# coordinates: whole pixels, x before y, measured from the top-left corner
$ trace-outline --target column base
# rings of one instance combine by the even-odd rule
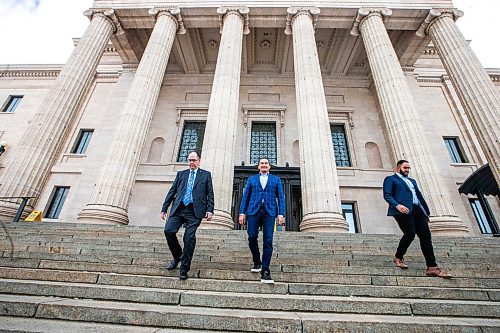
[[[0,201],[0,220],[1,220],[5,222],[12,222],[17,213],[18,209],[19,209],[20,203],[15,203],[3,201]],[[22,221],[33,211],[34,207],[33,207],[26,205],[26,206],[21,216],[20,221]]]
[[[230,214],[226,212],[217,210],[214,210],[214,214],[211,221],[202,220],[202,222],[199,228],[204,229],[210,229],[229,230],[233,230],[234,228],[234,223],[232,218]]]
[[[77,218],[79,222],[83,223],[96,224],[107,224],[128,225],[129,221],[127,211],[122,208],[103,205],[89,204],[79,213]]]
[[[313,232],[336,233],[347,233],[349,228],[347,223],[344,218],[342,214],[333,212],[323,213],[311,213],[304,216],[301,222],[300,227],[300,231],[307,232]]]
[[[432,235],[447,236],[466,236],[470,233],[467,227],[457,216],[431,216],[430,218],[429,227]]]

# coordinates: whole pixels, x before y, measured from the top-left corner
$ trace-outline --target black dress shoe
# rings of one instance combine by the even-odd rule
[[[181,270],[180,272],[179,279],[182,280],[187,280],[188,278],[188,273],[185,271]]]
[[[174,269],[177,268],[178,264],[179,264],[180,260],[176,260],[174,259],[170,261],[169,262],[167,266],[167,270],[169,270],[169,271]]]

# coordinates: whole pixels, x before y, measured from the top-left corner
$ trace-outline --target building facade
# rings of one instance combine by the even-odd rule
[[[500,70],[484,70],[454,22],[464,13],[454,8],[451,0],[424,0],[411,4],[405,1],[268,1],[95,1],[93,7],[85,12],[91,21],[65,66],[0,66],[0,99],[4,102],[0,114],[0,140],[10,143],[0,160],[0,218],[12,219],[19,207],[20,197],[30,197],[23,216],[34,210],[43,211],[44,219],[81,223],[105,223],[162,226],[159,216],[162,201],[178,170],[184,169],[187,153],[194,149],[202,153],[202,167],[212,172],[217,206],[213,222],[203,224],[206,228],[235,229],[235,212],[246,177],[257,170],[255,166],[260,156],[268,156],[275,172],[282,177],[287,199],[287,229],[298,231],[384,233],[397,233],[398,227],[386,214],[387,206],[382,196],[382,183],[398,159],[407,159],[432,211],[430,227],[435,235],[477,235],[495,232],[494,216],[500,214],[498,199],[489,197],[487,208],[475,198],[458,194],[458,186],[477,168],[488,162],[499,184]],[[493,213],[486,217],[481,213],[489,209]]]

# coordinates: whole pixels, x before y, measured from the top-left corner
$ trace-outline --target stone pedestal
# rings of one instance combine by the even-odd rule
[[[0,181],[0,197],[9,197],[28,196],[38,198],[58,154],[67,129],[70,128],[80,102],[94,78],[97,66],[111,35],[116,31],[116,26],[113,21],[114,13],[111,9],[105,11],[88,11],[84,13],[92,19],[89,26],[51,88],[41,104],[18,146],[14,148],[15,156],[7,167]],[[19,205],[0,201],[0,217],[9,220],[14,217]],[[33,208],[33,201],[31,206],[27,206],[24,216]]]
[[[460,11],[452,9],[440,10],[432,9],[417,34],[421,35],[429,34],[449,76],[458,94],[488,162],[499,187],[500,185],[500,92],[494,85],[455,23],[453,19],[463,15]]]
[[[124,110],[110,146],[108,155],[101,169],[89,202],[79,214],[77,219],[85,223],[111,223],[128,224],[128,217],[127,210],[138,166],[140,154],[142,150],[154,111],[175,36],[179,27],[180,17],[180,10],[176,8],[171,9],[150,9],[150,15],[156,15],[157,20],[154,28],[135,75],[124,106]]]
[[[318,8],[300,8],[290,7],[288,11],[288,20],[286,33],[293,35],[294,66],[297,109],[300,140],[300,158],[303,217],[300,226],[300,231],[335,232],[348,232],[348,226],[342,214],[339,184],[332,142],[331,132],[319,61],[315,42],[313,21],[320,11]]]
[[[468,229],[458,217],[451,202],[451,198],[431,150],[415,105],[414,99],[388,35],[383,22],[383,15],[391,15],[391,11],[387,9],[369,10],[361,8],[359,12],[353,29],[350,33],[356,34],[360,31],[366,50],[383,117],[387,128],[388,136],[396,158],[408,160],[413,167],[411,175],[416,178],[429,206],[431,213],[430,229],[434,234],[453,235],[463,235],[468,233]]]
[[[229,8],[222,7],[217,10],[221,18],[222,32],[215,73],[213,83],[204,138],[202,157],[202,167],[212,172],[215,201],[215,212],[211,222],[202,222],[201,228],[234,229],[234,224],[231,214],[231,209],[233,188],[235,140],[239,101],[240,80],[243,36],[249,10],[245,7],[239,7]]]

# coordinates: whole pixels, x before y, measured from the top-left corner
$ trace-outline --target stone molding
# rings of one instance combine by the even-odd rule
[[[219,19],[220,33],[222,34],[224,24],[224,20],[226,16],[231,14],[238,15],[243,21],[243,34],[246,35],[250,34],[249,23],[249,8],[245,6],[222,6],[217,9],[217,13],[219,14]]]
[[[179,7],[173,6],[169,6],[165,7],[156,7],[152,8],[148,11],[149,15],[155,16],[155,20],[157,20],[160,15],[167,15],[173,18],[176,23],[177,29],[177,34],[181,35],[186,33],[186,31],[181,13],[181,11]]]
[[[292,23],[297,16],[302,15],[307,15],[311,18],[313,25],[313,29],[315,28],[318,17],[321,11],[318,7],[312,6],[292,6],[287,9],[286,25],[285,32],[286,35],[292,35]]]
[[[339,107],[328,107],[328,115],[330,122],[337,120],[341,120],[346,121],[351,129],[354,128],[353,114],[354,110],[353,108]]]
[[[179,127],[182,118],[189,116],[191,116],[189,117],[195,116],[198,118],[204,118],[205,121],[207,117],[209,105],[207,104],[188,104],[184,105],[177,105],[177,111],[176,126]]]
[[[360,34],[359,28],[363,21],[371,16],[376,15],[381,17],[384,23],[385,23],[388,17],[392,15],[392,10],[388,8],[384,7],[364,7],[359,9],[356,17],[350,32],[351,36],[359,36]]]
[[[432,24],[441,18],[445,16],[451,17],[455,21],[460,17],[464,15],[462,11],[452,8],[434,8],[431,9],[419,28],[416,32],[416,35],[420,37],[424,37],[429,34],[428,30]]]
[[[262,116],[266,117],[279,118],[280,127],[285,127],[285,117],[286,105],[282,104],[276,105],[254,104],[243,104],[242,109],[243,107],[243,126],[247,127],[248,123],[248,119],[253,116]]]

